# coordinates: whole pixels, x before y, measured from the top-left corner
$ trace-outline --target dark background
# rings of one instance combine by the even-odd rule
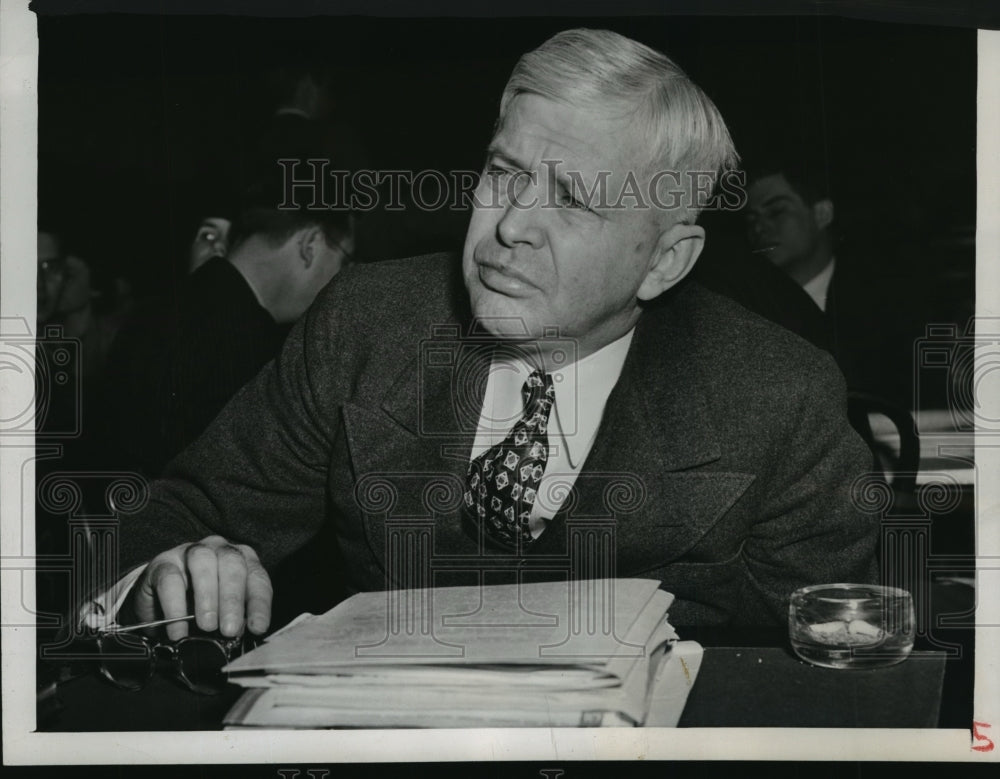
[[[776,148],[822,160],[833,191],[841,249],[869,257],[875,272],[912,276],[934,291],[927,317],[961,324],[972,312],[974,280],[976,30],[820,16],[743,16],[592,18],[415,19],[346,17],[272,18],[101,14],[39,17],[39,219],[63,231],[71,248],[109,274],[128,275],[140,292],[173,282],[200,210],[248,176],[244,161],[271,113],[262,77],[277,66],[301,64],[329,77],[335,85],[333,115],[341,130],[345,166],[381,169],[478,170],[492,128],[502,87],[518,55],[569,26],[608,27],[667,52],[708,92],[726,118],[742,158],[750,164],[763,151]],[[460,246],[468,215],[453,211],[426,212],[410,209],[401,213],[372,212],[362,219],[360,253],[369,260]],[[742,252],[742,223],[734,214],[707,214],[708,252]]]

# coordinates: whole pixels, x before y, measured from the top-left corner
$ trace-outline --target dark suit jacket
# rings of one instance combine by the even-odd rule
[[[879,276],[871,269],[879,266],[874,262],[864,262],[855,257],[838,257],[827,298],[825,315],[830,348],[846,378],[849,389],[869,393],[883,398],[906,410],[915,408],[914,388],[915,368],[914,359],[915,343],[923,334],[930,315],[924,304],[924,293],[919,290],[919,279]]]
[[[921,309],[922,295],[911,281],[879,275],[879,264],[873,260],[863,261],[850,255],[838,256],[824,312],[795,281],[767,260],[755,254],[715,254],[699,261],[694,273],[696,279],[710,289],[731,298],[750,310],[792,331],[833,355],[846,379],[849,389],[876,395],[904,409],[913,408],[914,343],[923,333],[927,316]]]
[[[833,353],[830,329],[823,312],[800,286],[778,267],[760,255],[737,251],[730,253],[714,253],[699,260],[691,276],[709,289],[732,299],[751,311],[794,332],[814,345]]]
[[[151,477],[159,476],[164,466],[199,435],[239,389],[253,378],[279,351],[287,331],[263,308],[239,271],[225,259],[214,257],[185,279],[176,296],[160,298],[143,304],[116,340],[109,365],[102,418],[106,465],[137,470]]]
[[[244,389],[154,487],[148,508],[123,522],[121,561],[126,568],[172,546],[215,532],[257,548],[265,565],[273,565],[313,537],[326,522],[332,531],[339,568],[350,589],[509,580],[513,577],[609,576],[655,578],[678,597],[670,613],[673,624],[764,623],[785,620],[789,592],[809,583],[873,580],[878,519],[854,508],[852,483],[871,468],[871,455],[846,420],[843,382],[830,357],[792,334],[695,284],[682,284],[643,314],[590,454],[564,509],[529,552],[519,555],[484,546],[461,521],[461,493],[482,400],[491,345],[468,335],[466,299],[453,257],[438,255],[353,269],[338,276],[293,330],[279,358]]]

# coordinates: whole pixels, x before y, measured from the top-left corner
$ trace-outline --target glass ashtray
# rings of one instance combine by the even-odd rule
[[[789,606],[789,635],[792,648],[800,658],[815,665],[838,669],[869,668],[893,665],[907,659],[913,647],[915,630],[912,597],[908,591],[897,588],[863,584],[837,583],[801,588],[792,594]]]

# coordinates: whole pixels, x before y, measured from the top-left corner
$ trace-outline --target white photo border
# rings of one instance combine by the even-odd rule
[[[295,763],[459,761],[694,760],[715,759],[933,761],[995,762],[1000,752],[974,752],[969,730],[726,729],[722,738],[719,729],[530,729],[280,732],[230,731],[184,733],[182,750],[175,733],[35,733],[35,641],[32,627],[2,627],[4,764],[12,765],[59,764],[206,763]],[[35,321],[35,245],[37,160],[37,28],[34,14],[27,10],[27,0],[0,5],[0,246],[0,312],[6,324]],[[979,31],[978,187],[976,249],[977,287],[976,304],[978,317],[1000,317],[1000,31]],[[33,501],[24,492],[24,484],[33,485],[33,466],[24,449],[32,446],[31,438],[0,440],[0,527],[3,625],[34,601],[34,579],[29,564],[34,540],[21,529],[33,527]],[[987,733],[1000,742],[1000,677],[997,627],[1000,623],[1000,601],[980,596],[977,609],[975,721],[992,726]],[[1000,479],[982,478],[977,483],[979,594],[1000,593]],[[0,371],[0,417],[33,403],[27,383]],[[995,439],[977,438],[976,466],[979,474],[1000,474],[1000,448]],[[1000,418],[1000,397],[993,397],[984,412],[991,419]]]

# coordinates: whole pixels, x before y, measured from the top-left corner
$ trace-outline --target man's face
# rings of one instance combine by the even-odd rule
[[[61,255],[58,239],[49,233],[39,232],[37,236],[37,318],[39,322],[47,322],[55,314],[65,276],[65,264],[64,259]]]
[[[787,271],[813,257],[819,249],[823,229],[817,220],[815,209],[803,201],[781,173],[762,177],[750,185],[745,214],[748,238],[753,250],[761,254],[777,266]]]
[[[579,357],[588,355],[627,332],[639,316],[636,293],[648,273],[664,220],[663,210],[636,207],[635,198],[624,198],[625,208],[584,207],[566,172],[578,172],[587,187],[592,187],[600,171],[611,171],[607,183],[608,201],[614,204],[630,170],[642,183],[643,153],[636,129],[626,121],[589,109],[581,109],[526,93],[512,100],[505,122],[492,142],[464,246],[463,272],[474,315],[494,334],[516,336],[526,331],[533,338],[539,338],[547,327],[555,327],[560,338],[576,337]]]
[[[89,266],[81,258],[70,255],[66,257],[65,263],[63,284],[58,298],[57,311],[62,314],[82,310],[92,302],[94,292],[91,286],[91,274]]]
[[[200,224],[190,248],[189,270],[193,271],[213,257],[225,257],[228,251],[228,235],[231,225],[229,220],[219,217],[206,217]]]

